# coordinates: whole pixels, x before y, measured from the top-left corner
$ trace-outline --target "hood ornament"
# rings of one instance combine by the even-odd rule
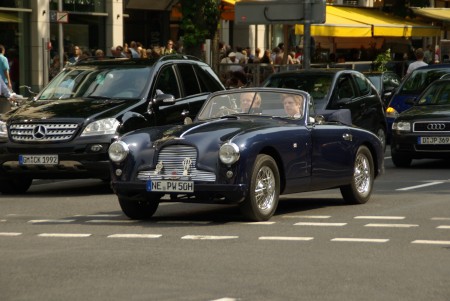
[[[182,163],[183,165],[183,176],[187,176],[189,175],[189,171],[191,168],[192,160],[189,158],[185,158]]]
[[[159,161],[156,166],[154,173],[154,175],[156,175],[160,174],[164,166],[163,167],[163,162],[161,161]]]

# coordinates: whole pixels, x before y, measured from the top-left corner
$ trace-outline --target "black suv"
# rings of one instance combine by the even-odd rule
[[[351,110],[352,124],[373,132],[379,137],[385,147],[386,143],[386,136],[387,128],[383,103],[378,92],[371,82],[361,72],[354,70],[330,69],[310,69],[306,70],[288,71],[273,74],[261,85],[265,87],[273,87],[297,89],[306,91],[313,97],[316,112],[320,114],[326,110],[347,109]]]
[[[112,59],[98,60],[88,59],[67,67],[62,71],[31,101],[0,116],[0,193],[22,193],[27,191],[34,179],[89,178],[110,179],[110,174],[107,150],[112,140],[120,135],[142,127],[169,124],[182,124],[186,118],[194,118],[209,93],[225,89],[216,74],[208,65],[193,57],[178,55],[170,55],[155,59]]]

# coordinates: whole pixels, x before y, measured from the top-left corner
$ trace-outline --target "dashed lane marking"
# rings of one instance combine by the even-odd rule
[[[258,238],[260,240],[271,240],[288,241],[309,241],[314,239],[314,237],[290,237],[272,236],[263,236]]]
[[[0,236],[18,236],[22,235],[22,233],[14,232],[0,232]]]
[[[306,222],[299,222],[294,224],[294,225],[303,226],[325,226],[338,227],[347,225],[347,223],[324,223]]]
[[[450,229],[450,225],[440,225],[442,226],[438,226],[437,229]]]
[[[402,220],[406,218],[402,216],[357,216],[353,218],[356,219],[374,219],[391,220]]]
[[[431,218],[431,220],[444,221],[450,221],[450,217],[435,217]]]
[[[109,220],[103,219],[105,220],[89,220],[85,222],[87,223],[137,223],[141,221],[137,220]]]
[[[389,239],[378,239],[360,238],[333,238],[335,239],[331,239],[331,241],[340,242],[361,242],[378,243],[384,243],[389,241]]]
[[[214,223],[211,221],[158,221],[155,223],[160,224],[197,224],[204,225]]]
[[[188,235],[184,236],[180,239],[193,240],[219,240],[236,239],[240,237],[238,236],[220,236],[202,235]]]
[[[272,225],[276,223],[277,222],[264,221],[266,222],[252,222],[244,223],[242,224],[253,225]]]
[[[416,189],[426,187],[441,184],[445,182],[439,182],[435,181],[437,182],[432,182],[419,185],[407,187],[396,189],[398,191],[404,191]]]
[[[442,245],[450,245],[450,241],[431,240],[415,240],[410,243],[419,244],[425,244]]]
[[[42,233],[37,235],[40,237],[47,237],[64,238],[80,238],[89,237],[93,234],[83,233]]]
[[[94,214],[92,215],[74,215],[74,217],[119,217],[123,215],[118,214]]]
[[[366,224],[365,227],[381,227],[398,228],[408,228],[417,227],[420,225],[414,224],[380,224],[373,223],[369,224]]]
[[[113,234],[106,237],[111,238],[159,238],[163,235],[159,234]]]
[[[283,218],[297,218],[314,219],[328,219],[332,216],[324,215],[286,215],[288,216],[283,216]]]
[[[47,219],[43,219],[41,220],[31,220],[27,222],[30,223],[34,223],[32,224],[41,223],[71,223],[77,221],[73,219],[63,220],[57,220]]]

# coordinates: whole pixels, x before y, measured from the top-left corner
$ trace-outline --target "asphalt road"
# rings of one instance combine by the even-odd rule
[[[284,196],[276,215],[267,223],[250,223],[244,222],[235,206],[224,206],[171,203],[161,204],[153,220],[147,222],[131,221],[123,215],[115,197],[110,191],[107,184],[94,180],[52,181],[37,181],[25,196],[0,196],[0,300],[198,300],[202,301],[263,300],[450,300],[450,162],[435,160],[415,161],[410,169],[394,168],[387,152],[386,173],[376,181],[374,194],[368,204],[351,206],[343,204],[338,190],[333,190]]]

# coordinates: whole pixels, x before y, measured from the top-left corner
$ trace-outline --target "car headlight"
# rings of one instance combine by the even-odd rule
[[[399,122],[394,122],[392,125],[392,130],[400,131],[405,132],[410,132],[411,130],[411,124],[409,122],[401,121],[397,121]]]
[[[127,144],[121,141],[116,141],[111,144],[108,150],[108,153],[109,157],[113,162],[118,163],[122,162],[127,156],[129,152],[129,148]]]
[[[240,156],[239,148],[236,144],[232,143],[226,143],[220,147],[219,153],[219,157],[222,163],[227,164],[232,164],[238,161]]]
[[[399,113],[392,107],[388,107],[386,110],[386,117],[390,118],[394,118],[394,120],[397,116],[398,118]]]
[[[115,134],[117,129],[119,125],[119,121],[114,118],[107,118],[90,123],[84,130],[81,135],[82,136],[104,135],[109,134]]]
[[[1,121],[0,122],[0,137],[2,137],[6,138],[8,136],[7,131],[7,127],[5,122]]]

